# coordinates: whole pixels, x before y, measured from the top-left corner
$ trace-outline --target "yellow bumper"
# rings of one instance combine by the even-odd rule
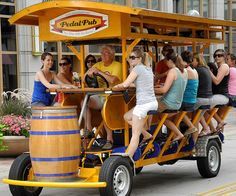
[[[23,181],[17,180],[3,179],[3,183],[9,184],[12,185],[22,186],[39,187],[43,187],[60,188],[97,188],[106,187],[106,182],[88,182],[84,181],[72,182],[46,182],[28,181]]]

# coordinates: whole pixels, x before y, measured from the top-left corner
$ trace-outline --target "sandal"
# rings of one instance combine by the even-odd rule
[[[81,139],[91,139],[95,137],[95,136],[94,132],[86,129],[85,131],[84,129],[82,136],[81,134]]]
[[[107,140],[105,144],[102,148],[102,150],[111,150],[113,146],[113,143],[111,141]]]
[[[207,130],[202,130],[199,135],[199,137],[201,137],[206,136],[211,134],[211,132],[208,128]]]
[[[183,136],[179,137],[175,137],[172,141],[173,142],[171,143],[176,142],[181,140],[185,137]]]
[[[217,125],[216,129],[217,133],[219,132],[223,132],[224,130],[224,126],[228,123],[222,122],[221,122]]]
[[[185,136],[189,135],[198,131],[199,130],[195,127],[191,128],[190,128],[185,131],[184,136]]]
[[[150,140],[151,141],[153,139],[152,135],[150,138],[146,139],[143,138],[143,139],[140,143],[139,145],[140,147],[148,144]]]

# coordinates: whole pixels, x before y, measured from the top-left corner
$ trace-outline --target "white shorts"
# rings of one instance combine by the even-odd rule
[[[140,119],[143,118],[145,118],[147,115],[148,111],[153,110],[157,110],[158,106],[158,102],[156,101],[154,101],[152,102],[140,105],[137,105],[134,107],[133,114],[134,115],[138,116]]]

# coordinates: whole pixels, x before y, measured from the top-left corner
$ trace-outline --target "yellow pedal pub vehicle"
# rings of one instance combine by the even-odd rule
[[[138,147],[134,157],[129,157],[125,152],[130,140],[130,128],[123,118],[124,113],[135,105],[135,89],[115,90],[109,87],[105,88],[87,88],[88,84],[82,84],[82,88],[74,89],[64,89],[50,90],[64,95],[60,107],[32,107],[32,116],[30,138],[30,152],[23,154],[16,158],[11,167],[8,179],[3,179],[3,183],[8,183],[13,196],[33,196],[40,195],[43,187],[68,188],[99,188],[100,194],[105,196],[110,195],[122,196],[131,194],[133,181],[133,177],[139,173],[144,166],[152,164],[173,164],[180,159],[196,160],[199,172],[204,178],[216,177],[220,169],[222,145],[224,137],[222,133],[200,137],[195,146],[191,135],[186,136],[182,140],[175,143],[171,142],[174,134],[171,130],[162,138],[162,126],[171,111],[165,111],[161,120],[157,120],[158,111],[149,111],[153,116],[151,128],[153,138],[144,145]],[[122,51],[122,80],[126,79],[128,72],[127,57],[136,45],[152,49],[146,51],[152,57],[152,61],[156,62],[157,56],[156,51],[166,43],[176,46],[191,46],[195,52],[198,48],[202,51],[211,44],[224,43],[224,32],[229,27],[236,27],[236,22],[183,15],[166,13],[144,9],[94,2],[66,0],[60,0],[40,3],[26,8],[9,19],[11,24],[39,26],[40,40],[49,42],[64,41],[72,52],[76,55],[80,62],[82,79],[85,73],[84,58],[85,54],[84,45],[95,44],[109,44],[121,47]],[[95,94],[101,94],[105,96],[105,103],[101,112],[93,113],[92,122],[96,128],[95,135],[88,143],[81,141],[80,131],[83,127],[82,116],[89,97]],[[114,132],[113,138],[119,138],[112,150],[101,150],[97,144],[102,140],[97,136],[103,136],[103,128],[104,122]],[[192,114],[191,123],[195,124],[199,119],[202,112],[201,108],[196,111],[173,111],[178,114],[174,121],[175,125],[179,127],[185,115]],[[208,125],[219,107],[209,110],[210,115],[207,121]],[[223,120],[232,106],[227,106],[227,110],[220,116]],[[79,106],[83,98],[83,105]]]

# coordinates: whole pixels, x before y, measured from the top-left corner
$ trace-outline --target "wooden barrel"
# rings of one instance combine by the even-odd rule
[[[77,114],[75,106],[68,106],[64,107],[33,107],[32,110],[31,128],[29,145],[30,153],[35,179],[39,181],[70,181],[75,179],[78,175],[78,168],[80,157],[81,149],[80,151],[81,143],[80,133],[79,131]]]

